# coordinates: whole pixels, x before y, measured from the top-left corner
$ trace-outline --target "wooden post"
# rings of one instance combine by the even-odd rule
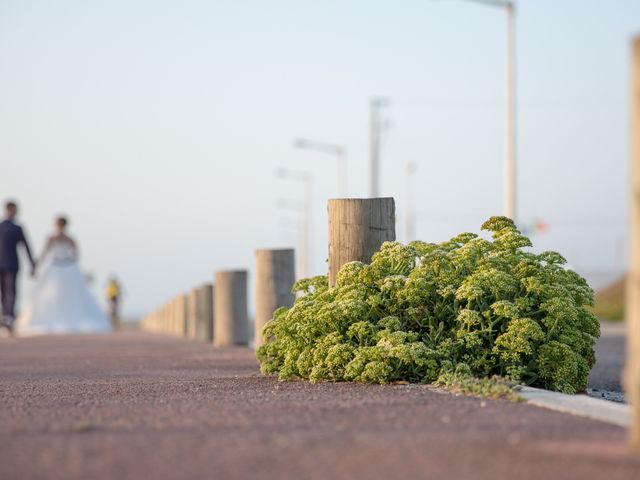
[[[211,284],[205,284],[194,290],[195,294],[194,302],[195,302],[194,310],[195,318],[195,338],[203,341],[210,342],[212,341],[213,323],[213,300],[212,296],[213,288]]]
[[[294,296],[291,291],[295,278],[295,261],[293,249],[258,249],[255,255],[256,268],[255,273],[255,298],[254,347],[257,348],[263,344],[262,331],[265,324],[273,318],[273,314],[276,309],[283,306],[291,306],[294,300]]]
[[[194,339],[198,337],[196,332],[198,320],[198,300],[199,288],[192,288],[187,295],[185,335],[187,338]]]
[[[186,335],[187,321],[187,295],[181,294],[176,296],[172,302],[173,306],[173,312],[172,333],[179,337],[183,337]]]
[[[169,315],[167,323],[168,323],[168,329],[167,333],[170,335],[175,335],[176,311],[176,300],[174,296],[169,302],[168,309]]]
[[[625,392],[632,409],[632,420],[630,434],[631,448],[640,453],[640,36],[634,39],[632,44],[631,87],[631,166],[630,170],[631,188],[629,237],[630,251],[630,266],[627,278],[626,299],[626,337]]]
[[[171,306],[171,315],[170,334],[176,336],[178,331],[178,304],[177,306],[178,301],[178,297],[173,297],[170,304]]]
[[[182,336],[184,328],[184,326],[182,323],[182,318],[180,304],[180,300],[179,296],[175,296],[172,302],[173,315],[172,328],[172,334],[176,336]]]
[[[328,203],[329,231],[329,285],[335,285],[337,274],[341,266],[351,261],[358,261],[369,263],[373,254],[379,249],[383,242],[395,240],[395,206],[393,198],[385,198],[359,199],[331,199]]]
[[[178,327],[179,323],[179,314],[178,297],[174,297],[171,301],[171,329],[170,334],[174,335],[178,335],[179,329]]]
[[[163,319],[161,327],[159,331],[164,334],[166,334],[170,333],[169,331],[170,317],[170,306],[168,302],[164,304],[163,311]]]
[[[247,306],[247,270],[237,271],[218,271],[215,275],[214,306],[214,335],[213,342],[215,347],[226,347],[236,345],[247,345],[249,328]]]
[[[178,296],[179,319],[179,326],[178,335],[182,337],[187,337],[188,317],[188,294],[182,294]]]

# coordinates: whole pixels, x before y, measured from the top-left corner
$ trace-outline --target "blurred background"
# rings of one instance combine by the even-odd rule
[[[343,192],[354,198],[369,195],[372,114],[380,164],[380,195],[396,197],[398,240],[442,241],[462,231],[476,231],[488,216],[502,214],[507,42],[505,11],[469,1],[382,0],[164,1],[152,0],[70,1],[4,0],[0,5],[0,197],[19,201],[21,220],[36,252],[41,250],[55,214],[64,213],[70,217],[70,232],[79,241],[82,266],[91,276],[98,296],[110,274],[117,274],[126,291],[124,317],[134,318],[198,281],[211,281],[213,269],[252,267],[255,247],[304,246],[306,218],[309,275],[326,272],[326,199],[338,196],[337,158],[344,159]],[[557,250],[599,290],[624,275],[627,253],[629,40],[640,31],[640,3],[636,0],[520,0],[516,7],[517,135],[517,223],[531,235],[536,250]],[[24,301],[33,283],[23,269],[21,297]],[[619,286],[605,291],[613,299],[621,292]]]

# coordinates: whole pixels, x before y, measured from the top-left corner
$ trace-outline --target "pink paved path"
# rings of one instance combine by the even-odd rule
[[[136,332],[100,337],[35,338],[0,342],[0,479],[236,479],[353,479],[467,478],[560,479],[640,479],[640,459],[632,459],[626,451],[625,430],[610,425],[521,404],[456,396],[423,386],[284,383],[260,375],[253,354],[247,349],[216,350],[205,344]]]

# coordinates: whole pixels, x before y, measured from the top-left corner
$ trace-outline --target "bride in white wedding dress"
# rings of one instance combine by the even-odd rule
[[[38,261],[38,268],[42,262],[42,273],[27,304],[23,309],[16,323],[16,335],[25,336],[47,334],[88,333],[108,332],[112,330],[111,324],[106,315],[100,308],[87,286],[86,281],[77,262],[78,250],[75,241],[65,233],[67,221],[64,217],[58,217],[55,222],[56,233],[49,237],[44,251]]]

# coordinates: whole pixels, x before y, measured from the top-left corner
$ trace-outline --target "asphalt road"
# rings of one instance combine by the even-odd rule
[[[589,381],[589,387],[594,389],[618,392],[622,392],[621,379],[622,371],[624,364],[625,340],[624,331],[621,324],[614,324],[602,326],[602,335],[598,340],[596,346],[596,363],[590,374]]]
[[[612,425],[516,403],[459,396],[422,386],[398,385],[385,386],[323,383],[283,382],[259,374],[252,352],[246,349],[217,350],[197,342],[143,334],[130,333],[103,337],[67,337],[26,339],[0,342],[0,479],[233,479],[237,478],[284,479],[424,478],[525,479],[640,479],[640,458],[632,458],[627,451],[625,430]]]

